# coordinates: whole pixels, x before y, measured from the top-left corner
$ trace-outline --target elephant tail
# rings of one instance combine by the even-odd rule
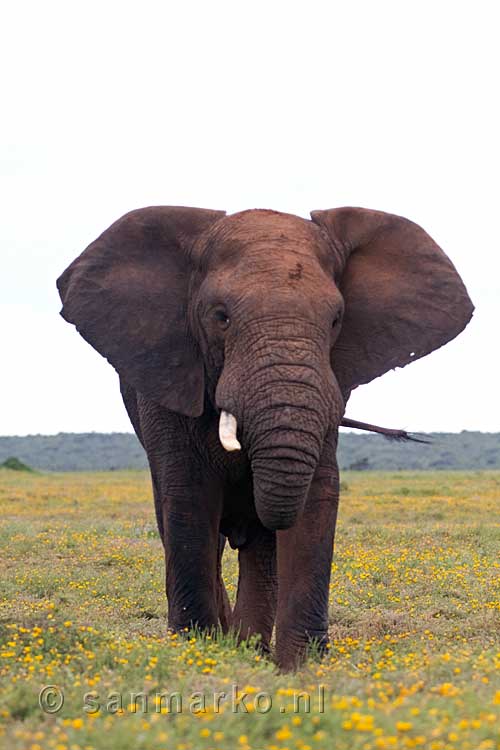
[[[341,427],[346,427],[368,431],[377,433],[392,441],[405,442],[409,441],[427,444],[432,443],[432,440],[416,433],[408,433],[407,431],[400,429],[392,429],[383,427],[346,418],[343,418],[340,424]]]

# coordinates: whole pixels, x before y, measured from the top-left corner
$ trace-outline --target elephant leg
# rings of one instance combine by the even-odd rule
[[[218,560],[217,567],[217,592],[216,592],[219,621],[223,632],[225,633],[229,630],[231,623],[231,609],[227,593],[222,576],[222,557],[226,541],[226,537],[222,534],[219,534]]]
[[[338,472],[335,454],[335,442],[329,438],[325,444],[322,457],[313,478],[304,509],[295,525],[289,529],[277,531],[277,558],[279,589],[278,600],[278,613],[276,625],[276,657],[279,667],[284,671],[294,670],[305,657],[311,641],[315,642],[321,650],[328,644],[328,598],[334,536],[338,504]]]
[[[238,632],[240,640],[245,640],[255,634],[260,634],[261,638],[259,646],[264,652],[269,652],[276,611],[277,595],[276,556],[276,533],[262,527],[254,537],[239,550],[239,574],[237,598],[232,620],[233,628]]]
[[[150,456],[157,512],[160,517],[166,567],[166,590],[168,602],[168,625],[171,630],[180,631],[194,627],[209,629],[217,626],[219,619],[219,604],[218,600],[220,555],[219,548],[219,528],[222,505],[222,489],[220,480],[199,464],[191,451],[187,450],[174,451],[171,444],[169,452]]]
[[[135,389],[130,386],[120,377],[120,388],[123,400],[129,417],[135,432],[143,448],[147,451],[147,444],[145,443],[141,425],[140,412],[138,401],[138,395]],[[150,460],[150,465],[154,498],[154,503],[157,526],[162,543],[164,544],[164,534],[162,512],[162,501],[161,488],[157,480],[157,476],[158,472],[155,472],[154,465]]]

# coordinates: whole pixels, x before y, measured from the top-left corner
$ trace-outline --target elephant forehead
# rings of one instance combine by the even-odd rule
[[[254,209],[233,214],[226,217],[215,227],[215,232],[222,240],[226,238],[235,239],[245,242],[260,241],[280,239],[291,239],[297,241],[301,240],[310,242],[315,240],[320,236],[313,223],[298,216],[264,209]]]
[[[254,245],[244,253],[239,253],[237,262],[223,261],[207,269],[199,288],[202,298],[213,302],[224,302],[232,308],[233,312],[237,309],[242,313],[281,315],[285,312],[303,316],[304,320],[328,315],[331,309],[341,298],[332,275],[327,273],[318,260],[297,251],[295,245],[276,253],[266,246],[266,252],[260,252],[260,245]]]
[[[201,250],[204,265],[217,267],[221,262],[238,263],[252,262],[256,254],[268,253],[275,260],[282,258],[288,253],[301,254],[314,260],[319,260],[324,267],[332,263],[331,250],[324,236],[317,226],[310,221],[294,215],[262,209],[253,209],[228,216],[218,222],[206,237]]]

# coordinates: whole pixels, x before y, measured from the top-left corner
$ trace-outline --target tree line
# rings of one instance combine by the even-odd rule
[[[500,433],[488,433],[465,431],[458,433],[426,433],[429,444],[413,443],[395,443],[377,435],[369,435],[340,431],[338,457],[340,469],[367,470],[461,470],[500,469]],[[49,436],[41,435],[0,437],[0,464],[9,459],[14,458],[31,468],[43,471],[96,471],[147,468],[146,455],[136,436],[129,433],[61,433]]]

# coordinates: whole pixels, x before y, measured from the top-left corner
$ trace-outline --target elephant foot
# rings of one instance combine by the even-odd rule
[[[187,625],[167,625],[167,635],[172,636],[186,637],[191,635],[193,631],[205,634],[210,634],[214,632],[216,628],[215,626],[201,626],[196,623],[191,623]]]
[[[271,658],[272,652],[269,639],[265,638],[261,633],[253,632],[244,637],[240,634],[242,633],[238,631],[237,635],[239,644],[244,643],[251,647],[253,647],[258,654],[265,658]]]
[[[218,630],[219,626],[218,617],[208,616],[204,617],[200,616],[201,617],[169,619],[167,626],[167,633],[183,636],[194,631],[206,634],[213,634]]]
[[[254,623],[250,624],[244,622],[237,615],[237,610],[233,613],[231,630],[235,635],[239,644],[245,643],[256,650],[256,652],[266,657],[271,655],[271,648],[270,643],[273,625],[265,622],[258,624]]]
[[[298,670],[307,659],[311,657],[323,658],[329,646],[329,639],[328,632],[324,630],[313,631],[309,630],[297,637],[297,634],[289,635],[285,634],[277,638],[277,642],[275,655],[275,659],[279,673],[288,673]]]

